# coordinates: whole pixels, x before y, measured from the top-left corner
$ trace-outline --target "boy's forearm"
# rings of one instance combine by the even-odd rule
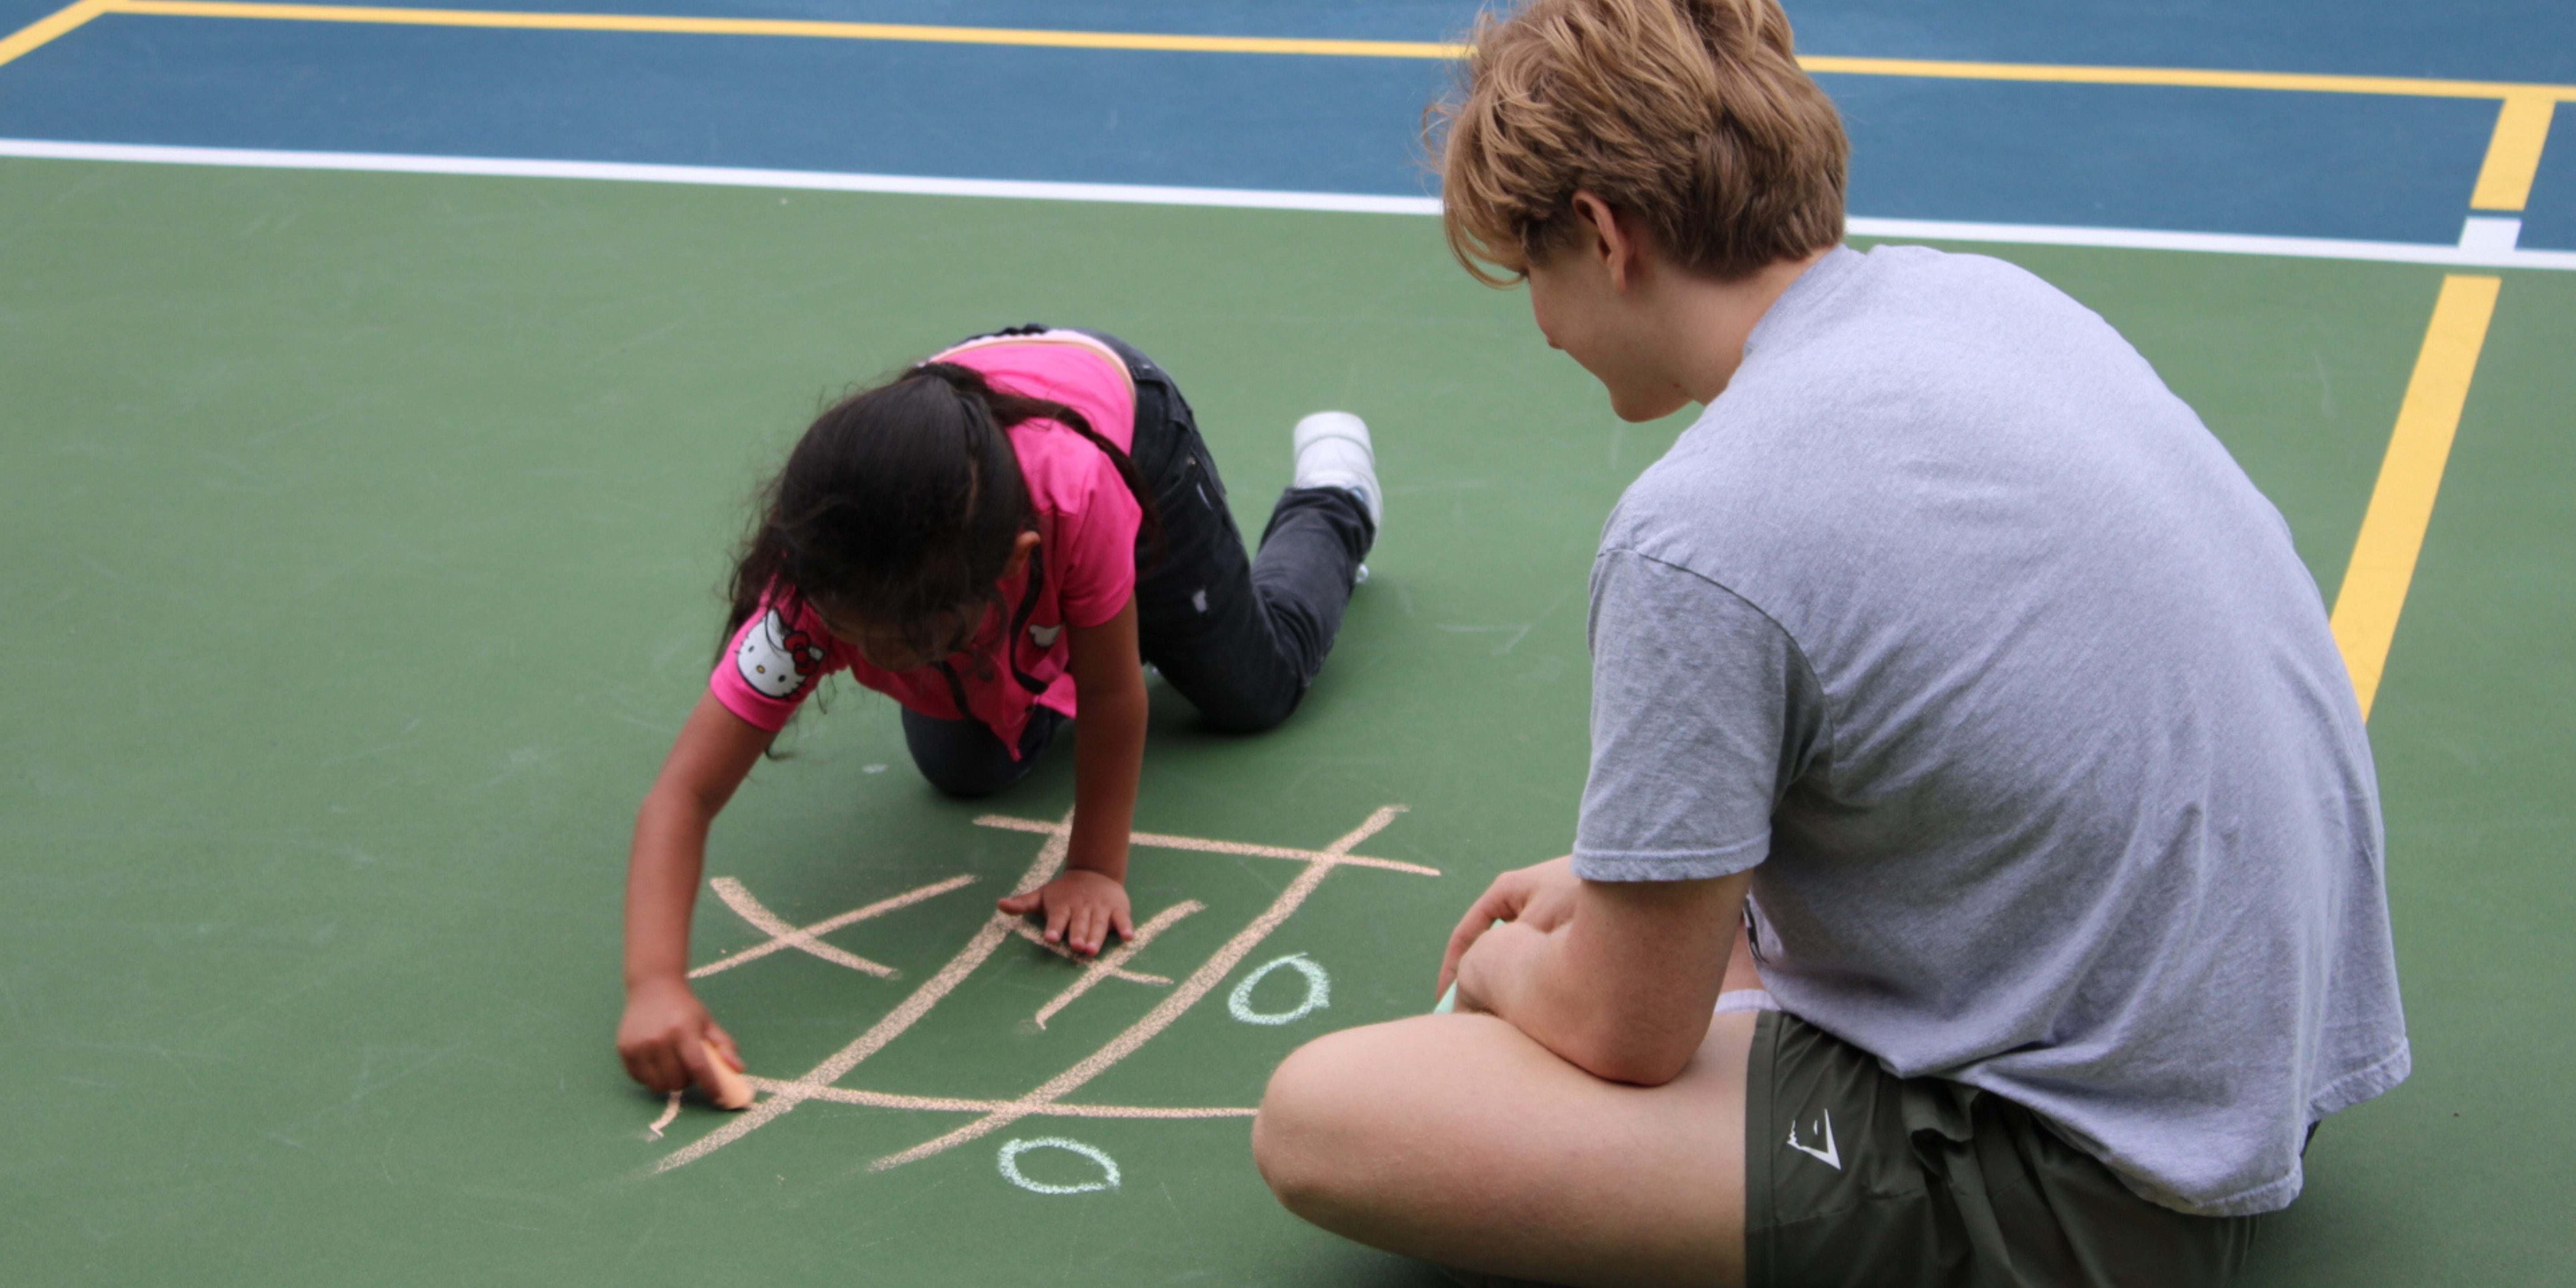
[[[1591,1028],[1598,1008],[1585,1005],[1565,986],[1564,933],[1540,931],[1518,922],[1505,922],[1484,933],[1459,963],[1459,985],[1462,1001],[1506,1020],[1556,1053],[1590,1069],[1591,1061],[1580,1057],[1592,1044]]]
[[[1123,881],[1146,734],[1148,700],[1141,681],[1132,687],[1107,693],[1084,692],[1076,734],[1076,800],[1067,866],[1093,871]]]
[[[1743,879],[1729,878],[1714,882],[1642,883],[1626,888],[1592,887],[1574,917],[1546,932],[1509,922],[1482,935],[1460,963],[1460,992],[1567,1060],[1604,1079],[1656,1086],[1678,1075],[1704,1036],[1741,905]]]
[[[1644,1022],[1617,982],[1582,968],[1568,927],[1545,933],[1508,924],[1485,936],[1497,941],[1489,951],[1482,940],[1462,965],[1462,994],[1475,993],[1486,1008],[1562,1058],[1600,1078],[1643,1085],[1659,1085],[1678,1074],[1697,1038],[1680,1045],[1661,1040],[1655,1024]]]

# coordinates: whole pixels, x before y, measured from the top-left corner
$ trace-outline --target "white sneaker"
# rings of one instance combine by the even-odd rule
[[[1296,423],[1292,438],[1292,488],[1339,487],[1359,495],[1374,527],[1382,527],[1382,495],[1375,470],[1373,448],[1368,429],[1360,418],[1347,412],[1327,411],[1308,415]]]

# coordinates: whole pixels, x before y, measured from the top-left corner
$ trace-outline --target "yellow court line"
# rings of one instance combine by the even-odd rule
[[[2516,94],[2505,97],[2472,197],[2472,208],[2518,212],[2525,207],[2549,132],[2556,102],[2553,98],[2532,94]]]
[[[2364,719],[2370,713],[2499,291],[2499,277],[2452,275],[2445,278],[2331,617],[2332,630],[2352,679]]]
[[[0,64],[5,64],[51,41],[115,7],[113,0],[77,0],[77,2],[0,39]]]
[[[468,27],[794,37],[1094,49],[1445,59],[1464,53],[1464,46],[1442,43],[1041,30],[775,19],[710,18],[647,15],[376,7],[242,2],[229,0],[109,0],[113,11],[128,14]]]
[[[107,0],[107,11],[131,14],[471,27],[804,37],[1117,50],[1343,56],[1449,60],[1465,55],[1470,47],[1454,42],[1354,40],[1025,29],[797,20],[267,3],[246,0]],[[2172,68],[1995,63],[1945,60],[1806,56],[1799,60],[1811,72],[1929,78],[2245,89],[2432,97],[2576,101],[2576,85]]]

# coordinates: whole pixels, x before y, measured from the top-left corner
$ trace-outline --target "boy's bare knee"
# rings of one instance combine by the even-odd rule
[[[1407,1081],[1401,1054],[1410,1035],[1405,1019],[1389,1025],[1367,1025],[1321,1036],[1281,1060],[1252,1124],[1252,1158],[1283,1207],[1337,1234],[1356,1234],[1351,1223],[1373,1205],[1373,1187],[1387,1179],[1389,1149],[1401,1150],[1401,1113],[1388,1113]]]
[[[1368,1101],[1361,1093],[1367,1084],[1365,1029],[1324,1036],[1294,1051],[1272,1075],[1253,1124],[1252,1145],[1256,1165],[1277,1198],[1293,1212],[1312,1220],[1328,1209],[1360,1161],[1355,1148],[1368,1134],[1360,1121]]]

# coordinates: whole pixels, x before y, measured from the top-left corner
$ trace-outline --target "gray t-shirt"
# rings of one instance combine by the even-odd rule
[[[1753,868],[1755,944],[1769,988],[1787,1010],[1879,1057],[1894,1074],[1955,1079],[2030,1107],[2152,1200],[2187,1212],[2234,1215],[2279,1209],[2298,1194],[2303,1133],[2316,1119],[2393,1087],[2409,1070],[2383,886],[2381,820],[2365,731],[2319,596],[2279,516],[2192,412],[2104,320],[2023,270],[1987,258],[1898,247],[1834,251],[1806,272],[1758,324],[1731,386],[1627,492],[1605,529],[1592,583],[1593,761],[1578,832],[1576,871],[1595,881],[1708,878]]]

